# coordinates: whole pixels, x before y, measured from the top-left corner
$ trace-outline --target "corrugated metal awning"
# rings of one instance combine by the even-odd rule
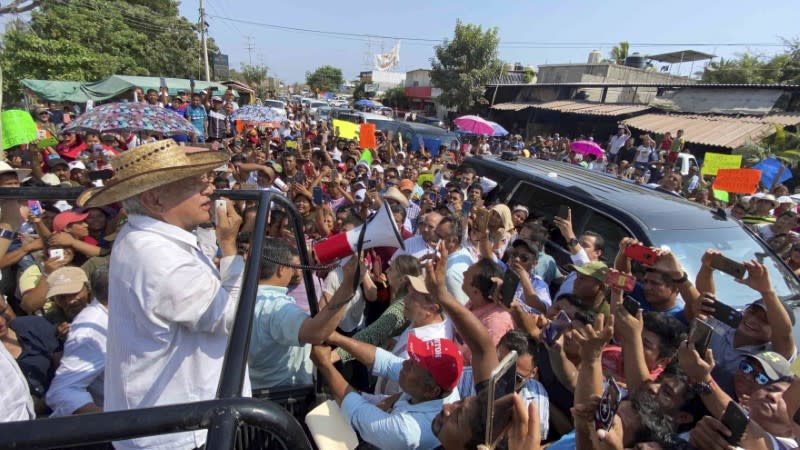
[[[785,126],[795,126],[800,124],[800,112],[787,112],[785,113],[780,113],[772,114],[762,117],[762,120],[766,122],[778,124]]]
[[[746,144],[749,140],[757,141],[776,132],[774,123],[767,123],[761,118],[748,117],[744,118],[736,118],[721,116],[707,116],[656,114],[651,113],[627,119],[622,122],[630,127],[659,134],[670,132],[674,135],[680,129],[684,129],[684,137],[687,142],[733,149]]]
[[[614,117],[642,112],[650,109],[649,105],[633,104],[609,103],[595,103],[570,100],[559,100],[544,103],[531,105],[535,109],[549,110],[564,113],[580,114],[584,115]]]
[[[491,109],[503,111],[519,111],[535,106],[531,103],[517,102],[508,102],[506,103],[499,103],[492,106]]]

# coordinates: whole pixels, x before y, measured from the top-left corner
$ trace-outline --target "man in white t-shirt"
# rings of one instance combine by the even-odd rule
[[[618,126],[617,134],[610,137],[608,149],[609,157],[609,161],[613,161],[617,154],[620,149],[631,136],[631,132],[626,125],[620,123]]]

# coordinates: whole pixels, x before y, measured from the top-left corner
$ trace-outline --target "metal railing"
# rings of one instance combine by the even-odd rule
[[[214,194],[232,199],[258,201],[255,227],[244,274],[241,294],[223,363],[216,399],[204,401],[133,410],[118,411],[0,424],[0,449],[10,449],[66,447],[202,429],[208,429],[206,448],[210,450],[225,450],[248,445],[241,436],[254,434],[245,430],[247,425],[264,431],[271,436],[270,442],[288,449],[308,449],[312,448],[299,422],[285,410],[271,401],[241,397],[257,294],[261,260],[260,256],[265,240],[265,233],[271,207],[274,202],[288,211],[302,263],[307,265],[309,260],[300,216],[293,204],[283,196],[264,191],[223,190]],[[74,200],[84,189],[58,188],[0,188],[0,199]],[[316,314],[318,310],[313,280],[310,272],[304,271],[303,275],[311,313]]]

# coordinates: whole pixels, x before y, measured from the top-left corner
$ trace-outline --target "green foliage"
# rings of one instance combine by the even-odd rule
[[[368,84],[362,81],[357,84],[354,89],[353,94],[353,98],[355,102],[362,99],[368,99],[372,98],[373,94],[374,93],[366,91],[366,85]]]
[[[629,42],[625,41],[621,41],[618,45],[613,47],[609,54],[611,61],[621,65],[629,55],[630,47]]]
[[[524,79],[525,83],[531,83],[534,81],[536,74],[535,70],[531,67],[525,67],[524,72]]]
[[[254,89],[256,98],[264,99],[269,98],[270,87],[267,82],[268,80],[268,66],[241,64],[241,71],[231,71],[232,78],[248,85]]]
[[[30,21],[11,24],[3,37],[4,50],[0,58],[4,71],[4,92],[12,98],[21,96],[21,78],[83,81],[96,81],[114,74],[177,77],[181,78],[200,77],[201,67],[198,56],[202,52],[196,26],[178,14],[178,3],[173,0],[135,0],[110,2],[102,0],[74,0],[69,2],[46,1],[31,14]],[[219,51],[213,41],[208,41],[209,54]]]
[[[732,151],[733,154],[742,154],[744,164],[749,166],[769,157],[773,156],[790,166],[794,166],[800,163],[800,133],[794,133],[786,131],[781,125],[776,125],[776,133],[773,135],[758,142],[751,141],[744,145]]]
[[[432,67],[431,76],[432,84],[442,90],[439,100],[445,107],[455,107],[459,113],[470,111],[478,105],[488,103],[483,95],[485,86],[497,78],[503,72],[503,64],[498,57],[499,36],[497,27],[484,31],[480,25],[465,24],[458,20],[455,27],[453,40],[445,39],[442,44],[435,47],[435,57],[431,59]]]
[[[399,86],[390,89],[385,92],[382,99],[382,103],[386,106],[392,107],[393,108],[408,109],[409,105],[409,100],[407,96],[403,87]]]
[[[771,84],[779,83],[792,84],[800,84],[800,39],[784,40],[786,47],[785,52],[769,57],[746,53],[736,58],[712,62],[702,73],[702,81],[710,83],[748,83]]]
[[[341,69],[329,65],[325,65],[316,69],[313,73],[306,72],[306,82],[311,90],[315,93],[333,91],[340,85],[344,83],[344,79]]]

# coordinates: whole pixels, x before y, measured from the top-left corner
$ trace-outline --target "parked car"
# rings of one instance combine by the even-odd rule
[[[443,120],[436,117],[416,116],[416,122],[419,123],[431,125],[441,128],[445,129],[447,128]]]
[[[397,121],[375,121],[377,130],[386,132],[390,131],[394,134],[400,133],[404,143],[410,143],[412,150],[417,151],[420,147],[420,142],[423,142],[427,148],[436,152],[439,150],[439,146],[443,145],[448,147],[457,149],[460,145],[460,140],[457,134],[435,126],[413,122]]]
[[[316,112],[316,116],[319,120],[323,120],[327,121],[331,119],[331,114],[332,110],[331,106],[321,106],[317,108]]]
[[[487,177],[499,183],[489,195],[489,201],[499,201],[512,207],[518,203],[528,207],[532,214],[551,221],[561,205],[568,205],[572,210],[572,223],[577,235],[587,231],[596,231],[605,238],[604,257],[605,261],[613,261],[621,238],[634,237],[646,245],[667,247],[676,254],[691,279],[695,277],[706,249],[717,249],[736,261],[758,260],[767,266],[773,286],[782,300],[794,305],[800,298],[800,282],[788,267],[760,238],[731,217],[676,196],[612,178],[600,173],[562,162],[528,159],[509,161],[491,155],[491,157],[467,157],[465,164],[475,169],[479,176]],[[757,295],[750,289],[745,289],[731,277],[720,273],[715,273],[717,299],[734,307],[741,307],[757,299]],[[547,250],[563,268],[570,263],[569,254],[559,232],[553,232]]]
[[[264,106],[268,106],[276,110],[283,116],[287,116],[286,103],[280,100],[270,99],[261,101]]]
[[[311,100],[306,108],[310,115],[315,115],[319,107],[329,107],[329,103],[325,101],[313,100],[312,101]]]

